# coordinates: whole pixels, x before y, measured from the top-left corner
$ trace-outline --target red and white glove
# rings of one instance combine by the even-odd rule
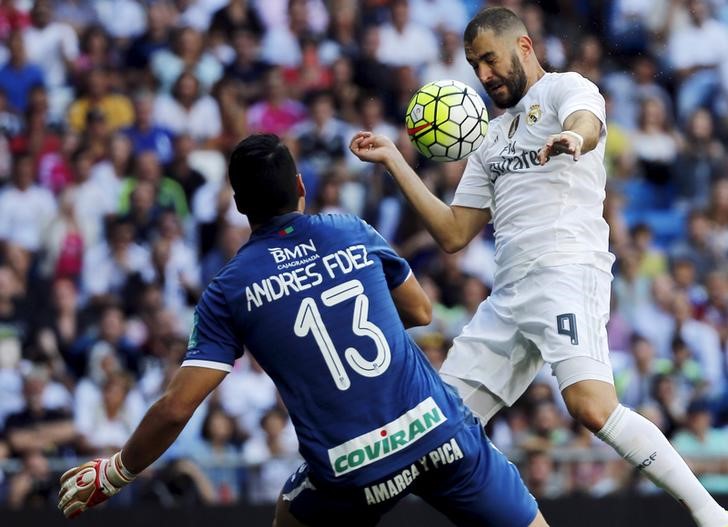
[[[96,459],[66,471],[61,477],[61,486],[58,507],[68,519],[74,518],[86,510],[105,501],[135,479],[136,475],[129,471],[122,463],[120,451],[110,458]]]

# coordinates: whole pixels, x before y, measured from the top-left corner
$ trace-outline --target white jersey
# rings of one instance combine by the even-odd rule
[[[609,226],[602,216],[605,194],[606,174],[603,162],[606,138],[605,102],[595,85],[577,73],[547,73],[532,86],[517,105],[491,122],[488,134],[480,148],[470,158],[451,204],[459,206],[490,209],[495,229],[497,271],[495,278],[495,288],[501,287],[523,277],[533,268],[579,263],[593,265],[610,273],[614,258],[608,251]],[[576,110],[589,110],[602,121],[602,132],[596,148],[580,157],[576,163],[569,154],[554,156],[543,166],[539,165],[537,154],[551,134],[561,133],[565,119]]]

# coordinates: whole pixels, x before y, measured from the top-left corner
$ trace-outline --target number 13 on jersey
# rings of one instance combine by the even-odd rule
[[[374,359],[370,361],[364,358],[356,348],[350,347],[345,350],[344,357],[349,366],[357,373],[366,377],[375,377],[384,373],[391,363],[391,350],[380,328],[368,320],[369,299],[364,292],[363,284],[358,280],[351,280],[321,292],[321,300],[325,307],[333,307],[354,297],[355,301],[351,330],[355,335],[372,339],[375,344],[377,353]],[[351,384],[349,376],[324,324],[316,300],[312,297],[306,297],[301,302],[294,325],[295,336],[303,338],[312,333],[322,355],[338,389],[347,390]]]

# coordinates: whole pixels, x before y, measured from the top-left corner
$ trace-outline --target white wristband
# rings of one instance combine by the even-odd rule
[[[565,130],[560,133],[564,134],[569,135],[575,138],[579,141],[579,148],[583,147],[584,139],[580,134],[570,130]]]

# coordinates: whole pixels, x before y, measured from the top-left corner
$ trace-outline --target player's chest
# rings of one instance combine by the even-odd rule
[[[505,115],[492,132],[491,142],[484,159],[484,164],[492,183],[496,183],[501,176],[529,173],[543,169],[538,162],[538,153],[545,143],[550,135],[560,132],[561,128],[556,116],[547,114],[543,111],[541,105],[535,103],[528,106],[526,110],[518,113]]]

